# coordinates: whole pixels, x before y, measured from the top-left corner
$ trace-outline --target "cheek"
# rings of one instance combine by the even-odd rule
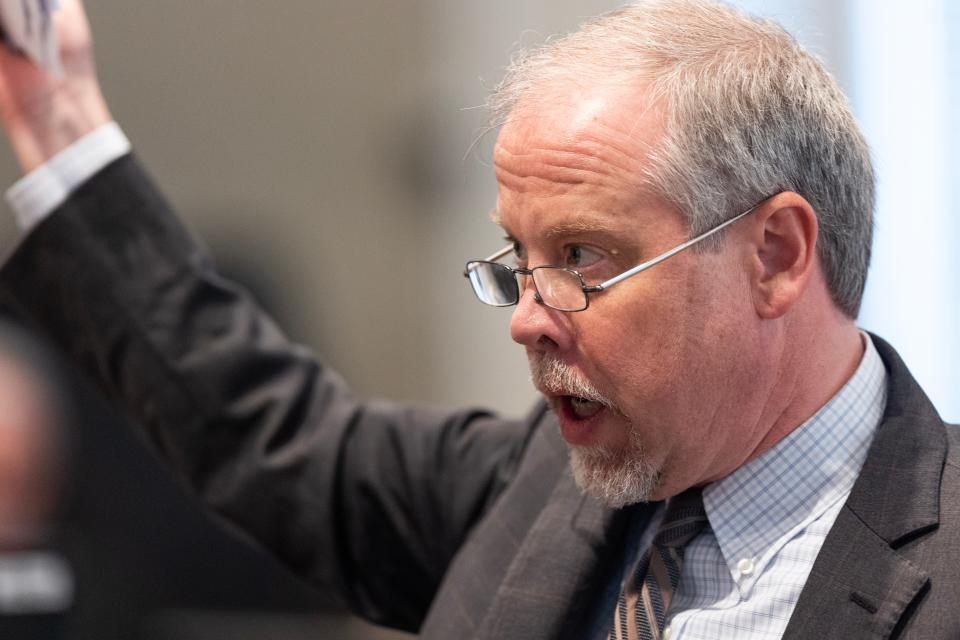
[[[669,394],[676,386],[676,381],[689,358],[684,352],[688,330],[683,315],[662,305],[632,305],[621,308],[617,322],[608,319],[591,324],[589,333],[582,334],[579,346],[591,374],[597,378],[596,382],[604,386],[629,416],[640,406],[657,401],[657,397]]]
[[[615,302],[584,324],[578,340],[582,354],[591,372],[598,376],[596,381],[606,386],[628,415],[633,411],[684,412],[680,405],[699,404],[698,396],[710,393],[719,381],[715,378],[730,354],[727,350],[736,344],[735,335],[737,321],[729,309],[733,296],[728,284],[716,271],[676,268],[620,293],[626,294],[605,302]],[[659,419],[670,421],[671,415],[661,413]]]

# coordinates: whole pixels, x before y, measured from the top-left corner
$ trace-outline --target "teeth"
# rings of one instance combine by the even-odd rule
[[[574,397],[570,396],[570,403],[574,414],[579,418],[588,418],[597,414],[603,407],[602,403],[579,397]]]

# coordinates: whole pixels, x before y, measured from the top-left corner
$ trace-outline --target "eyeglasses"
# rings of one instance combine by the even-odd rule
[[[475,260],[467,262],[463,275],[468,278],[475,294],[482,303],[497,307],[511,306],[518,303],[525,284],[521,283],[520,276],[531,277],[535,288],[535,301],[551,308],[566,312],[575,312],[587,309],[589,305],[589,294],[598,293],[654,266],[713,235],[751,213],[758,207],[760,203],[697,236],[661,254],[597,285],[587,285],[580,273],[572,269],[558,266],[541,266],[533,268],[515,268],[496,262],[513,251],[513,246],[508,246],[483,260]]]

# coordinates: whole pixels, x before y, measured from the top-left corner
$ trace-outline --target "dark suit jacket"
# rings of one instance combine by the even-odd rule
[[[567,469],[566,453],[551,416],[541,404],[524,421],[508,422],[481,411],[447,412],[353,399],[342,381],[304,349],[292,346],[241,290],[217,276],[206,254],[182,228],[132,158],[126,156],[97,175],[26,239],[0,273],[0,293],[91,373],[211,508],[307,579],[334,591],[362,616],[433,638],[576,638],[598,603],[599,589],[619,567],[627,510],[609,511],[577,491]],[[960,490],[955,429],[946,427],[891,347],[875,339],[889,373],[888,406],[863,471],[821,551],[786,633],[788,638],[960,638]]]

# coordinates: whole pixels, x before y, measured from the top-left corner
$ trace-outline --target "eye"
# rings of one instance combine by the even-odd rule
[[[518,240],[508,237],[507,240],[512,244],[514,257],[515,261],[518,266],[524,266],[527,260],[526,249]]]
[[[565,248],[564,266],[573,269],[583,269],[591,266],[598,262],[603,256],[599,251],[584,245],[570,245]]]

